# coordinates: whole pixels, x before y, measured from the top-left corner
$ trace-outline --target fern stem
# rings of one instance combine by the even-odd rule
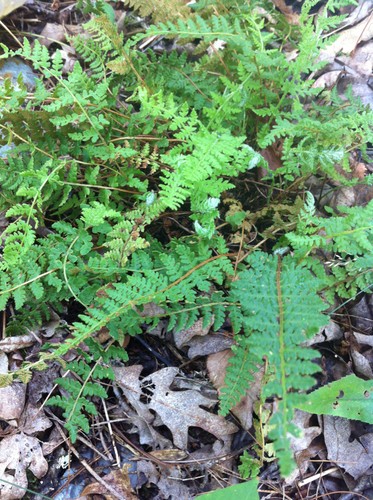
[[[93,189],[100,189],[109,190],[127,193],[132,194],[142,194],[138,191],[136,191],[128,190],[116,187],[105,186],[97,185],[93,185],[81,183],[70,182],[66,181],[62,181],[61,183],[65,185],[69,185],[81,187],[85,187]]]
[[[10,128],[1,124],[0,123],[0,128],[7,131],[12,136],[14,136],[22,142],[27,143],[30,147],[30,151],[36,150],[37,151],[47,156],[53,160],[53,156],[45,151],[37,147],[34,142],[29,141],[16,133],[12,128],[10,131]]]
[[[72,248],[75,244],[78,239],[79,239],[79,234],[78,237],[77,235],[69,246],[64,257],[63,266],[63,274],[65,281],[66,285],[68,288],[73,297],[82,305],[87,309],[88,305],[82,302],[75,293],[70,284],[69,281],[66,270],[67,262],[67,260]]]
[[[284,406],[283,411],[285,415],[283,421],[285,425],[284,435],[287,435],[287,420],[286,416],[287,408],[287,395],[286,372],[285,347],[284,338],[285,330],[284,311],[284,307],[282,295],[281,284],[281,258],[278,254],[278,258],[276,274],[276,282],[277,296],[279,311],[278,321],[279,325],[279,350],[280,366],[280,370],[282,393],[282,401]]]
[[[16,290],[33,282],[46,276],[57,271],[58,269],[59,268],[55,268],[40,274],[37,276],[31,279],[11,288],[4,290],[0,291],[0,295],[4,295],[5,294],[10,293]]]

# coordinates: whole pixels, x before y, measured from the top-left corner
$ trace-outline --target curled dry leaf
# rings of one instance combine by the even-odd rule
[[[232,338],[226,335],[220,334],[209,334],[208,337],[194,337],[190,343],[190,347],[188,351],[189,360],[200,356],[205,356],[222,351],[228,349],[232,346],[233,342]]]
[[[27,334],[18,336],[11,337],[7,337],[0,341],[0,351],[7,353],[13,352],[19,349],[23,349],[32,345],[36,342],[36,337],[31,334]]]
[[[14,10],[20,7],[25,4],[26,0],[0,0],[0,18],[4,17],[10,13]]]
[[[351,352],[351,356],[353,361],[354,369],[355,373],[368,379],[371,380],[373,379],[373,372],[369,361],[365,355],[361,353],[354,349],[352,349]]]
[[[129,465],[125,464],[121,470],[116,470],[107,475],[102,478],[102,483],[96,482],[86,486],[81,494],[81,497],[88,495],[104,495],[106,500],[134,500],[138,497],[133,494],[128,473]],[[114,490],[118,494],[114,496]],[[107,482],[108,487],[104,486]]]
[[[352,334],[354,337],[357,343],[363,345],[368,345],[372,347],[373,347],[373,335],[367,335],[356,332],[352,332]]]
[[[23,498],[25,493],[24,489],[28,487],[27,468],[39,479],[45,475],[48,469],[48,465],[43,455],[39,441],[36,438],[20,433],[19,434],[3,438],[0,444],[0,496],[1,500],[11,500]]]
[[[19,420],[25,405],[26,387],[23,383],[13,382],[10,386],[0,388],[0,419],[8,421],[8,423],[13,423],[12,420]],[[0,373],[6,375],[8,372],[8,360],[6,354],[0,351]]]
[[[210,329],[214,322],[214,316],[212,316],[208,324],[204,328],[203,323],[203,318],[201,318],[194,323],[190,328],[184,329],[178,331],[173,333],[175,343],[178,348],[180,348],[189,343],[193,337],[198,336],[204,336],[209,333]]]
[[[40,43],[48,48],[53,43],[65,41],[66,37],[66,27],[63,25],[55,23],[46,23],[40,35],[41,39],[40,38]]]

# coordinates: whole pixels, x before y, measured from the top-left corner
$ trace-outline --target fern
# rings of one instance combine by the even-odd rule
[[[265,398],[275,396],[277,409],[271,419],[273,429],[270,434],[280,461],[281,472],[285,475],[289,474],[293,466],[288,439],[288,433],[295,434],[297,431],[291,423],[294,406],[305,398],[304,392],[315,384],[312,375],[320,369],[313,361],[317,356],[316,351],[301,345],[305,340],[313,336],[329,320],[321,313],[325,308],[325,303],[316,295],[321,283],[306,269],[298,265],[293,257],[270,256],[257,251],[247,260],[250,268],[239,273],[238,278],[232,285],[231,300],[241,304],[242,323],[245,335],[240,337],[234,353],[234,357],[227,370],[226,387],[221,394],[221,413],[226,414],[231,407],[238,402],[246,390],[251,370],[265,359],[268,364],[269,375],[267,383],[262,390]]]
[[[65,427],[69,432],[72,442],[76,441],[77,435],[80,430],[88,432],[90,427],[87,415],[97,415],[97,410],[95,404],[87,397],[103,398],[107,398],[107,393],[100,381],[104,379],[109,380],[114,380],[114,373],[109,363],[112,358],[128,361],[128,357],[125,351],[112,345],[105,349],[92,339],[87,339],[86,344],[89,349],[89,354],[83,350],[78,350],[82,358],[80,361],[71,361],[65,365],[66,373],[67,376],[59,378],[56,381],[59,385],[66,393],[67,397],[53,396],[47,402],[47,404],[57,406],[64,410],[63,415],[66,419]],[[90,367],[93,362],[93,368]]]
[[[111,359],[127,359],[122,346],[125,336],[141,334],[145,325],[155,326],[162,315],[168,318],[168,329],[180,330],[192,325],[199,319],[218,328],[226,322],[227,309],[237,340],[220,407],[225,414],[244,395],[253,373],[265,358],[269,378],[263,384],[261,399],[273,398],[276,410],[268,423],[283,474],[292,467],[286,434],[297,432],[290,424],[293,407],[305,400],[304,394],[313,384],[317,353],[301,345],[326,321],[319,292],[330,299],[335,293],[348,298],[372,285],[372,204],[318,214],[316,201],[308,195],[304,204],[303,182],[310,174],[350,184],[334,167],[337,162],[347,171],[349,151],[360,148],[364,156],[367,143],[372,141],[371,112],[349,94],[345,103],[333,92],[319,93],[304,74],[315,69],[315,59],[325,45],[323,32],[339,22],[338,16],[319,16],[315,24],[308,14],[315,1],[306,2],[299,26],[287,31],[273,6],[265,2],[266,13],[254,8],[259,2],[205,0],[186,6],[184,2],[128,0],[124,3],[156,22],[145,32],[128,38],[117,30],[112,7],[106,1],[81,1],[77,4],[93,17],[83,26],[88,36],[71,38],[79,58],[70,74],[65,76],[60,52],[52,58],[42,44],[24,41],[21,49],[13,51],[2,45],[2,59],[21,57],[32,65],[38,76],[32,93],[19,81],[16,85],[6,79],[0,89],[0,143],[4,148],[0,156],[1,210],[5,215],[0,272],[0,306],[3,311],[11,304],[15,313],[7,325],[8,333],[42,323],[52,310],[62,311],[74,301],[84,310],[71,329],[71,336],[57,347],[48,346],[36,362],[24,364],[18,371],[0,378],[4,385],[17,377],[27,382],[35,369],[44,369],[51,360],[60,360],[67,374],[59,381],[64,398],[54,397],[50,402],[62,408],[73,440],[81,428],[88,432],[90,415],[94,415],[97,398],[106,397],[99,381],[111,378]],[[252,168],[269,167],[260,152],[277,141],[281,142],[281,166],[271,174],[267,198],[262,202],[248,190],[242,195],[242,179],[250,180]],[[149,36],[176,38],[176,45],[193,40],[196,48],[192,56],[173,52],[160,55],[144,49],[138,43]],[[171,214],[178,225],[180,212],[185,213],[187,237],[169,236],[165,221]],[[101,328],[107,328],[114,344],[101,346],[92,339]],[[282,49],[284,38],[299,51],[296,59],[288,60]],[[76,349],[80,360],[64,365],[63,358],[70,349]],[[255,251],[266,243],[274,255]],[[239,263],[242,251],[251,255],[245,265]],[[291,193],[285,189],[295,178],[299,184]],[[149,314],[147,304],[157,305],[159,314]],[[293,256],[277,257],[290,248]],[[337,6],[334,0],[328,3],[330,12]],[[216,41],[224,42],[224,50],[217,49]],[[276,194],[281,179],[281,197]],[[274,28],[270,16],[279,21]]]

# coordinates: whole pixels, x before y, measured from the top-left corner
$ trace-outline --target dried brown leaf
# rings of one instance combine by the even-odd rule
[[[329,46],[321,51],[318,59],[321,61],[328,61],[332,62],[337,55],[341,52],[345,54],[351,54],[356,48],[358,44],[370,40],[373,36],[373,14],[364,19],[354,26],[341,32],[337,39]]]
[[[272,0],[274,4],[282,13],[290,24],[297,25],[299,24],[299,14],[295,13],[291,5],[287,5],[285,1],[286,0]]]
[[[13,352],[19,349],[23,349],[32,345],[36,342],[36,337],[31,334],[26,334],[24,335],[4,338],[4,339],[0,341],[0,351],[7,353]]]
[[[191,426],[201,428],[212,434],[219,439],[222,439],[226,436],[235,433],[238,429],[234,424],[227,421],[222,416],[211,413],[201,407],[211,408],[216,405],[216,401],[207,398],[197,391],[193,390],[189,390],[174,392],[169,388],[178,372],[178,368],[165,368],[147,377],[143,381],[143,385],[148,385],[148,390],[154,384],[155,388],[149,391],[153,393],[148,405],[150,409],[156,412],[161,422],[169,428],[173,436],[175,445],[181,449],[186,449],[188,442],[188,430]]]
[[[106,500],[118,500],[119,497],[122,500],[134,500],[138,497],[133,494],[128,473],[129,465],[125,464],[121,470],[116,470],[107,475],[102,478],[103,482],[96,482],[86,486],[81,494],[82,496],[87,495],[103,495]],[[106,488],[104,483],[108,483],[119,495],[115,496]]]
[[[52,422],[45,414],[44,410],[39,408],[28,402],[21,417],[19,425],[20,428],[25,434],[30,435],[38,433],[44,431],[52,426]]]
[[[208,324],[203,328],[203,318],[201,318],[194,323],[190,328],[184,329],[178,331],[173,333],[175,343],[178,348],[180,348],[186,345],[190,342],[193,337],[198,336],[204,336],[208,334],[214,322],[214,317],[212,316]]]
[[[45,475],[48,469],[48,465],[43,455],[39,441],[36,438],[20,433],[15,435],[3,438],[0,444],[0,496],[1,500],[11,500],[23,498],[25,493],[24,489],[28,487],[27,468],[39,479]]]
[[[237,431],[237,427],[220,416],[203,409],[210,408],[216,405],[217,401],[206,397],[196,390],[183,390],[173,391],[170,387],[178,373],[178,368],[165,368],[146,377],[140,382],[139,377],[142,366],[132,367],[132,371],[126,374],[126,368],[115,369],[117,380],[121,377],[120,385],[130,404],[137,410],[139,418],[147,421],[147,426],[151,424],[155,426],[164,425],[169,428],[173,436],[175,446],[181,449],[186,449],[188,444],[188,431],[191,426],[201,428],[222,440]],[[150,409],[157,414],[155,418]],[[147,404],[141,401],[148,399]]]
[[[130,432],[138,432],[140,443],[144,445],[148,445],[154,447],[158,446],[161,448],[170,448],[172,443],[153,428],[154,416],[149,410],[146,404],[139,399],[143,396],[141,385],[140,377],[143,367],[140,365],[133,365],[128,367],[114,367],[114,371],[117,382],[124,394],[128,402],[128,407],[123,407],[127,404],[123,401],[122,406],[125,413],[134,427]]]
[[[323,416],[324,428],[324,436],[328,459],[343,469],[355,479],[359,478],[373,466],[373,456],[372,449],[368,449],[356,439],[351,440],[351,423],[348,419],[330,416]]]
[[[298,410],[296,410],[292,421],[301,431],[301,435],[297,437],[290,435],[290,445],[295,457],[298,467],[291,475],[286,478],[286,483],[291,485],[300,474],[304,474],[307,470],[309,466],[309,459],[314,456],[320,448],[320,445],[312,446],[311,444],[314,439],[321,434],[321,427],[311,425],[311,421],[313,417],[311,414]]]
[[[0,18],[1,18],[9,14],[9,13],[25,4],[26,0],[0,0]]]

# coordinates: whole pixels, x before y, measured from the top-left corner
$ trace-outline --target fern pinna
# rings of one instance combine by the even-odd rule
[[[304,392],[312,387],[316,380],[311,376],[319,370],[318,365],[312,361],[318,357],[318,353],[302,344],[328,322],[328,317],[321,312],[327,307],[317,293],[321,283],[310,271],[298,264],[292,256],[269,255],[261,252],[256,252],[247,259],[249,267],[238,274],[237,280],[232,283],[230,298],[231,319],[236,335],[237,344],[226,375],[226,386],[221,393],[221,412],[225,415],[244,395],[250,382],[253,378],[252,374],[265,359],[267,364],[267,380],[262,390],[264,398],[275,397],[276,410],[271,419],[273,428],[269,436],[274,442],[277,455],[280,459],[281,472],[285,475],[290,472],[293,464],[287,433],[295,434],[297,430],[291,422],[294,406],[305,397]]]

